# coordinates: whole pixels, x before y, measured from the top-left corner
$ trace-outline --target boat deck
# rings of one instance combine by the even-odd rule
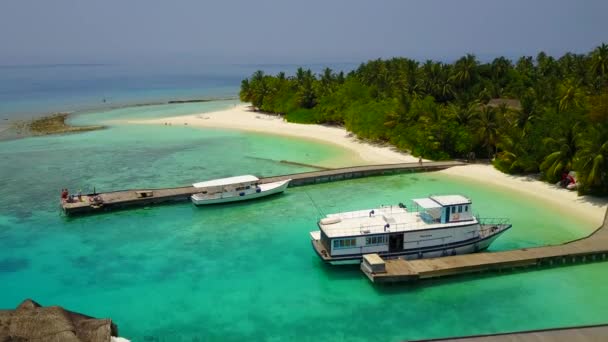
[[[394,206],[392,207],[376,208],[357,211],[332,214],[327,215],[328,218],[340,218],[339,222],[321,224],[326,235],[331,238],[360,235],[364,230],[366,234],[380,234],[388,232],[392,233],[441,228],[468,226],[479,223],[475,218],[466,220],[449,222],[450,223],[430,222],[422,218],[420,212],[412,211]]]
[[[204,190],[191,186],[156,189],[136,189],[83,195],[81,200],[77,199],[71,203],[61,200],[61,206],[66,215],[75,215],[109,211],[122,208],[147,206],[157,204],[184,201],[189,200],[190,196]],[[407,163],[352,167],[318,171],[261,178],[260,183],[269,183],[291,179],[289,187],[314,184],[372,176],[393,174],[409,172],[416,172],[433,171],[466,164],[458,161],[445,161],[441,162]],[[97,197],[98,201],[93,200]]]
[[[486,252],[435,258],[412,260],[394,259],[385,261],[386,272],[378,273],[368,272],[364,267],[360,268],[372,282],[380,283],[393,282],[406,282],[424,279],[487,271],[499,271],[523,267],[573,263],[600,260],[605,260],[608,255],[608,208],[602,225],[587,237],[559,245],[529,248],[497,252]]]

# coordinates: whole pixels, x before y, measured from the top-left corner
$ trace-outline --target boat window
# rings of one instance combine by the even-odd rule
[[[463,206],[465,207],[465,210],[463,211],[467,212],[468,210],[468,205]]]
[[[347,239],[337,239],[333,240],[333,245],[334,249],[347,248],[356,247],[356,238],[351,238]]]
[[[366,245],[378,245],[385,244],[386,242],[386,236],[372,236],[370,237],[366,237]]]
[[[459,205],[458,208],[458,212],[461,213],[462,213],[463,209],[461,208],[464,206]]]
[[[454,206],[451,207],[451,212],[454,213],[455,213],[456,209],[456,207]]]

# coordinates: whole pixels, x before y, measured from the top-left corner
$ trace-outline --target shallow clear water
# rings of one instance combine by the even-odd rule
[[[491,251],[563,242],[583,235],[593,227],[581,226],[575,218],[534,201],[478,184],[460,182],[438,173],[409,174],[362,179],[288,189],[285,194],[253,202],[198,208],[188,203],[138,209],[70,219],[59,214],[58,199],[60,188],[104,191],[140,187],[178,186],[210,178],[247,173],[266,176],[312,170],[278,162],[283,159],[318,165],[332,158],[347,158],[348,153],[334,147],[300,140],[228,131],[174,127],[125,125],[88,133],[0,142],[0,186],[3,190],[0,203],[0,308],[11,308],[30,296],[44,305],[56,304],[95,316],[114,318],[122,335],[139,341],[150,335],[165,341],[199,339],[204,340],[400,340],[585,324],[605,323],[608,316],[608,264],[600,263],[516,273],[476,275],[423,282],[413,285],[374,286],[356,267],[333,267],[322,264],[311,249],[308,235],[320,214],[401,202],[433,193],[463,193],[472,197],[475,211],[485,217],[511,217],[514,227],[491,246]],[[145,116],[145,113],[105,113],[75,119],[91,122],[120,115]]]

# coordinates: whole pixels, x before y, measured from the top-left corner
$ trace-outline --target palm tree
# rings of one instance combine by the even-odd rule
[[[588,79],[588,68],[589,62],[586,56],[582,54],[566,53],[558,60],[558,64],[561,70],[562,78],[572,78],[578,82],[585,83]]]
[[[396,89],[397,93],[401,93],[405,92],[411,97],[416,99],[422,97],[422,86],[420,82],[423,79],[418,77],[420,75],[418,67],[419,63],[416,61],[408,59],[404,59],[400,66],[398,71],[393,73],[397,75],[393,80],[392,88]]]
[[[529,56],[523,56],[518,59],[518,60],[516,64],[516,70],[522,75],[528,77],[532,77],[532,76],[534,72],[535,68],[534,69],[533,57]]]
[[[525,137],[532,129],[532,124],[536,121],[537,117],[533,109],[526,109],[523,105],[521,110],[516,111],[516,119],[514,125],[517,128],[521,131],[521,137]]]
[[[427,60],[423,65],[421,69],[422,81],[421,81],[424,92],[428,95],[433,95],[434,91],[435,84],[436,84],[439,77],[440,69],[440,63],[434,62],[431,60]]]
[[[428,59],[423,65],[420,72],[421,74],[421,81],[418,83],[421,84],[422,91],[427,95],[433,96],[438,102],[444,103],[453,99],[455,94],[450,76],[450,65],[444,65],[439,62],[434,62]]]
[[[561,113],[568,110],[580,108],[582,106],[582,102],[585,95],[579,82],[575,82],[569,78],[559,86],[559,109]]]
[[[517,131],[513,129],[510,134],[503,134],[497,142],[497,147],[501,149],[501,151],[497,153],[497,159],[498,163],[496,164],[498,168],[509,173],[513,173],[525,171],[528,169],[524,158],[527,154],[523,145],[523,140],[519,138]]]
[[[257,70],[252,74],[251,81],[253,83],[257,82],[261,82],[263,79],[265,75],[263,71],[261,70]]]
[[[337,83],[339,84],[343,84],[345,81],[345,76],[343,71],[341,71],[337,74],[336,79]]]
[[[302,68],[298,68],[296,74],[296,79],[298,87],[297,96],[299,105],[304,108],[310,109],[316,105],[316,95],[314,89],[314,84],[316,80],[314,75],[310,69],[304,70]]]
[[[263,106],[264,98],[268,92],[268,87],[265,81],[265,75],[263,71],[258,70],[252,74],[251,80],[248,84],[248,98],[251,102],[253,106],[259,109]]]
[[[505,122],[510,126],[512,126],[514,121],[512,117],[514,113],[514,111],[509,107],[507,103],[499,103],[496,107],[496,111],[499,122]]]
[[[336,75],[333,73],[332,69],[327,67],[320,76],[320,88],[319,86],[320,92],[319,96],[324,96],[333,92],[335,83],[335,79]]]
[[[467,54],[466,56],[462,57],[455,63],[454,68],[454,73],[453,77],[457,84],[464,88],[470,84],[474,80],[476,76],[476,70],[478,63],[475,56],[472,54]]]
[[[607,174],[608,166],[608,129],[605,127],[591,126],[585,132],[581,132],[577,137],[577,141],[579,149],[576,155],[575,163],[575,167],[578,173],[578,178],[581,185],[579,185],[579,191],[584,192],[591,192],[606,191],[608,184]]]
[[[559,177],[563,172],[572,170],[573,162],[576,151],[576,124],[566,132],[565,136],[555,139],[550,137],[543,140],[544,145],[548,147],[553,151],[545,157],[539,168],[545,175],[549,181],[553,182],[559,179]]]
[[[555,76],[557,70],[555,60],[552,56],[548,56],[546,53],[541,51],[537,56],[536,59],[537,64],[537,68],[541,76],[546,77]]]
[[[592,123],[597,124],[608,124],[608,89],[606,89],[603,94],[598,95],[590,97],[589,104],[590,104],[588,116]]]
[[[447,68],[442,68],[439,81],[436,85],[436,92],[438,101],[445,103],[445,102],[449,101],[454,98],[455,93],[453,88],[452,83],[449,77],[449,73]]]
[[[496,116],[496,112],[494,108],[489,106],[483,106],[473,123],[476,129],[478,137],[481,143],[487,150],[489,159],[492,159],[492,155],[496,152],[496,145],[499,135],[499,128]]]
[[[458,124],[464,126],[468,126],[472,122],[473,122],[478,115],[480,110],[481,104],[475,100],[467,105],[459,106],[455,104],[451,103],[448,106],[448,111],[451,117],[453,117]]]
[[[492,78],[496,81],[501,79],[506,76],[509,71],[512,67],[512,65],[511,61],[504,57],[499,57],[494,59],[491,65]]]
[[[594,75],[602,77],[608,74],[608,45],[604,43],[597,47],[591,54],[591,70]]]
[[[242,102],[249,102],[251,99],[251,89],[249,79],[243,79],[241,83],[241,88],[239,93],[239,97]]]

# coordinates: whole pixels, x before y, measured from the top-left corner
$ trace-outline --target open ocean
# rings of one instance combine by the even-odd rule
[[[361,179],[287,189],[285,194],[253,202],[196,208],[190,202],[67,219],[59,210],[59,195],[62,188],[105,191],[142,187],[180,186],[207,179],[247,173],[268,176],[312,170],[278,162],[284,160],[317,165],[337,160],[347,160],[351,151],[298,139],[215,129],[113,124],[108,129],[77,134],[0,141],[0,308],[13,308],[26,298],[99,317],[111,317],[118,326],[120,335],[138,341],[231,341],[254,340],[362,341],[373,340],[391,341],[601,323],[608,322],[608,262],[521,272],[476,275],[389,286],[374,286],[356,266],[325,266],[311,249],[308,232],[315,229],[320,214],[393,204],[433,193],[461,193],[472,197],[474,211],[485,217],[510,217],[514,226],[491,246],[492,251],[559,243],[582,236],[592,228],[564,212],[537,201],[480,184],[458,181],[438,173],[409,174]],[[122,70],[125,66],[52,66],[35,68],[1,68],[0,117],[21,118],[56,111],[83,111],[72,119],[74,123],[102,123],[109,119],[159,117],[212,111],[233,106],[236,100],[184,104],[100,109],[108,106],[191,98],[236,98],[241,79],[259,67],[253,66],[230,66],[181,76],[168,72]],[[294,70],[296,66],[268,66],[273,71]]]

